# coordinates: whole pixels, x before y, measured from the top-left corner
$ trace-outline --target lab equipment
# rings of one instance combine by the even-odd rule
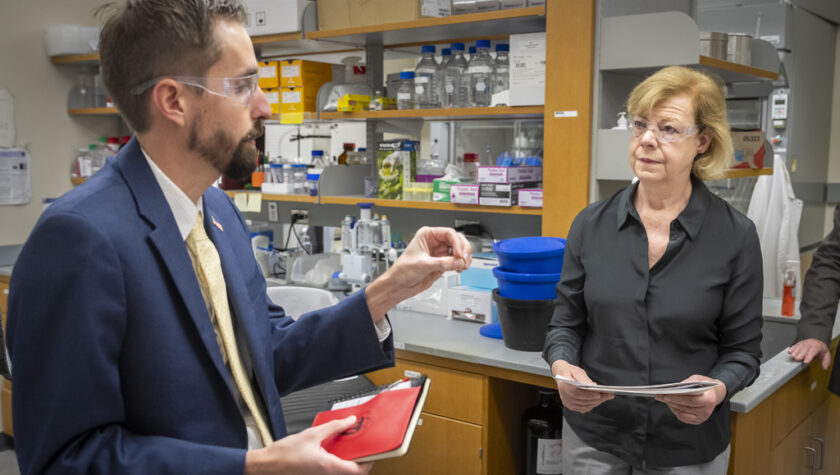
[[[477,40],[476,45],[476,54],[471,56],[467,69],[470,83],[470,93],[472,105],[478,107],[483,107],[490,106],[493,92],[493,80],[495,69],[495,64],[489,53],[490,44],[490,40]]]
[[[422,56],[415,69],[414,78],[415,106],[422,109],[441,107],[440,92],[440,67],[435,58],[436,47],[432,45],[425,45],[421,47]]]
[[[464,43],[451,43],[451,49],[454,54],[443,70],[442,107],[448,108],[457,107],[467,107],[468,103],[468,83],[462,83],[462,78],[465,74],[468,65],[464,55]]]
[[[401,83],[397,93],[397,108],[400,110],[409,110],[414,108],[415,101],[414,78],[415,73],[412,71],[402,71],[400,74]]]

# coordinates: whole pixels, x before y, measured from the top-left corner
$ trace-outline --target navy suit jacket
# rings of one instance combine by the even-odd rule
[[[14,375],[13,412],[17,455],[22,473],[230,474],[243,472],[247,442],[246,430],[201,292],[185,245],[169,207],[135,139],[93,177],[52,204],[38,221],[15,264],[10,286],[8,337]],[[203,196],[206,231],[219,252],[236,330],[244,333],[247,345],[239,349],[251,356],[256,393],[262,398],[275,439],[286,435],[279,396],[304,387],[393,364],[393,339],[379,343],[362,291],[339,304],[293,321],[266,297],[266,285],[251,250],[249,232],[238,210],[224,192],[211,187]]]

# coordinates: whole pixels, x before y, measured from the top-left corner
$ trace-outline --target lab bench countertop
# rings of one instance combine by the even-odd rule
[[[394,348],[429,355],[549,377],[551,376],[548,364],[543,360],[540,352],[517,351],[505,347],[502,341],[485,337],[479,334],[480,323],[448,319],[443,316],[399,310],[394,310],[388,313],[394,333]],[[807,366],[801,363],[793,361],[784,349],[761,364],[760,375],[753,384],[734,395],[730,402],[731,410],[743,413],[749,412]],[[768,299],[765,303],[765,319],[781,319],[776,314],[774,300]],[[836,318],[832,334],[832,340],[840,335],[840,318]]]

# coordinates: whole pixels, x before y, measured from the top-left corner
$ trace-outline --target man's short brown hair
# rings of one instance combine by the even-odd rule
[[[149,90],[137,95],[131,93],[131,89],[144,82],[161,76],[174,75],[203,76],[211,66],[219,60],[222,53],[214,35],[216,22],[221,19],[234,21],[244,24],[246,20],[246,12],[239,0],[126,0],[123,5],[107,4],[96,11],[100,14],[107,15],[100,37],[100,56],[102,79],[112,98],[130,127],[137,132],[144,132],[149,126]]]

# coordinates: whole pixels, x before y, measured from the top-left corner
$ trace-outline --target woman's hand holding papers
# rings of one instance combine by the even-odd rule
[[[665,403],[676,417],[682,422],[687,424],[696,425],[700,424],[707,420],[714,410],[726,397],[726,387],[721,381],[700,375],[693,375],[682,382],[703,381],[712,381],[720,384],[698,394],[688,395],[677,394],[671,395],[657,395],[655,400]]]
[[[588,412],[604,402],[614,398],[614,394],[602,393],[580,389],[570,384],[555,380],[562,403],[567,408],[574,411],[584,413]],[[577,366],[570,364],[563,360],[557,360],[552,365],[552,374],[556,375],[579,382],[593,384],[594,383],[583,369]]]

